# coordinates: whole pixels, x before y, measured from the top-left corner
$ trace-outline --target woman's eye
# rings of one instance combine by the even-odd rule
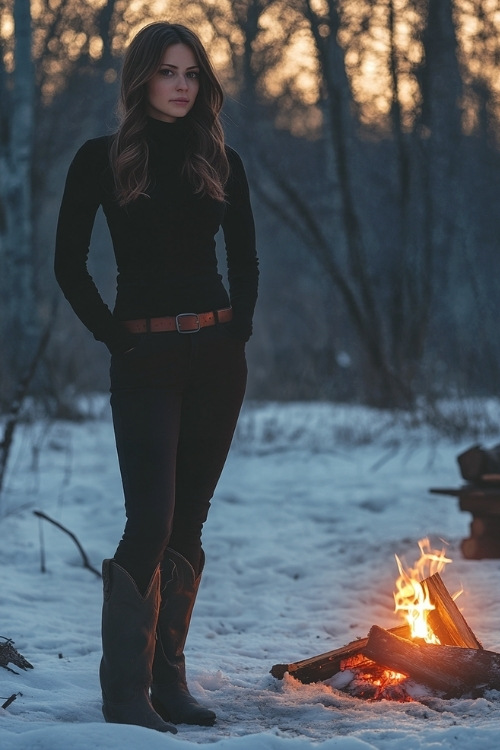
[[[160,69],[159,74],[164,77],[174,77],[174,71],[168,68]],[[186,75],[187,78],[197,80],[200,76],[199,71],[189,71]]]

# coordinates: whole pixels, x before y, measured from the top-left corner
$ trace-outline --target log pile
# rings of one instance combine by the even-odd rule
[[[430,493],[458,497],[460,511],[472,513],[472,520],[470,524],[470,536],[461,542],[461,552],[465,559],[500,559],[500,444],[487,450],[479,445],[475,445],[461,453],[457,458],[461,475],[468,483],[458,488],[431,488]]]
[[[458,497],[459,510],[472,513],[472,520],[470,524],[470,536],[461,541],[461,551],[464,558],[473,560],[486,559],[500,559],[500,475],[494,475],[484,475],[481,482],[465,485],[457,489],[449,488],[430,488],[431,493]]]
[[[278,679],[282,679],[286,672],[303,683],[323,681],[342,671],[361,669],[379,676],[387,670],[406,676],[409,680],[439,692],[446,698],[473,694],[478,695],[488,689],[500,689],[500,654],[484,649],[458,609],[438,573],[422,581],[434,609],[429,616],[429,624],[440,641],[439,645],[411,640],[408,626],[386,630],[376,625],[371,628],[367,637],[352,642],[341,648],[300,661],[287,664],[277,664],[272,667],[271,674]],[[396,699],[403,700],[407,698],[396,695]]]

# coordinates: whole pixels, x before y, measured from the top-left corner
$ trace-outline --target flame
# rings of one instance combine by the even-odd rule
[[[395,556],[400,575],[396,581],[396,589],[394,593],[395,607],[395,612],[402,611],[410,627],[411,637],[423,639],[427,642],[439,644],[439,639],[435,635],[427,621],[427,614],[435,608],[430,601],[427,589],[421,583],[424,579],[442,571],[446,564],[453,561],[445,556],[444,549],[440,551],[431,549],[429,538],[424,538],[418,542],[421,554],[419,560],[415,562],[414,567],[405,569],[399,557]]]

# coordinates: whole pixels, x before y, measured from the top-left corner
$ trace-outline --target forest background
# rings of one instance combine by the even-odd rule
[[[108,356],[73,314],[57,287],[52,272],[55,225],[66,172],[72,156],[84,140],[113,131],[122,52],[133,34],[147,22],[160,19],[184,23],[195,29],[208,47],[227,94],[223,117],[228,142],[241,153],[251,183],[261,264],[261,287],[253,337],[248,346],[250,373],[248,397],[261,400],[329,400],[408,408],[445,397],[496,395],[500,378],[499,316],[500,238],[500,10],[497,0],[171,0],[0,0],[0,412],[10,409],[21,382],[37,359],[36,375],[31,384],[53,416],[71,416],[78,394],[107,389]],[[107,303],[113,305],[116,269],[106,227],[99,216],[92,244],[89,267]],[[218,249],[224,267],[223,241]]]

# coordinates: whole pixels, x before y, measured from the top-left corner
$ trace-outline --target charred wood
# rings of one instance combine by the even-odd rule
[[[344,661],[363,653],[368,640],[367,638],[360,638],[340,648],[303,660],[288,664],[275,664],[269,672],[277,679],[282,679],[287,672],[293,677],[305,684],[321,681],[328,679],[341,670]],[[403,625],[389,631],[403,637],[410,635],[408,625]]]
[[[478,689],[500,689],[500,654],[476,648],[462,648],[455,646],[445,646],[412,641],[398,636],[377,626],[373,626],[370,631],[367,644],[363,651],[364,655],[382,666],[405,675],[419,683],[444,692],[448,696],[460,696]]]

